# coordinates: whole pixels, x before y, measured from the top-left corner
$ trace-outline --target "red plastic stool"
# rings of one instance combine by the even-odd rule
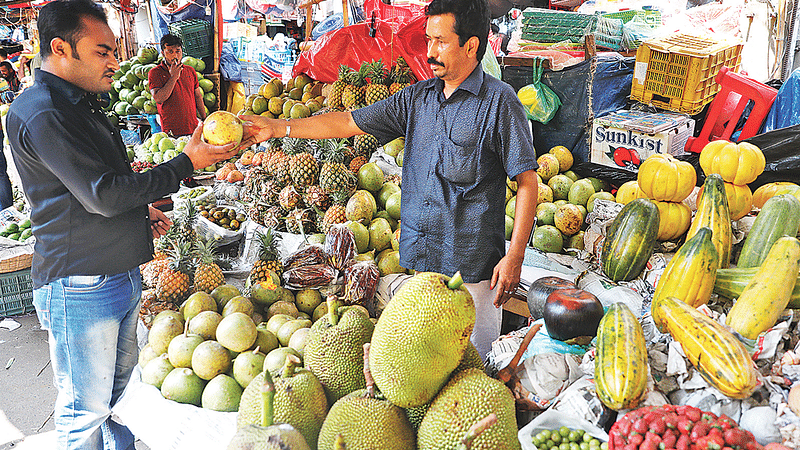
[[[714,80],[722,87],[712,102],[707,114],[702,130],[698,137],[689,137],[684,149],[689,152],[700,153],[706,144],[716,139],[730,140],[740,118],[749,101],[753,101],[754,105],[740,133],[738,140],[745,139],[756,135],[761,127],[777,95],[777,90],[754,80],[731,71],[726,67],[722,67]]]

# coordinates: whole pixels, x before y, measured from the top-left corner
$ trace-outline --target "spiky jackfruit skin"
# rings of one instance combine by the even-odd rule
[[[482,359],[475,346],[470,342],[469,342],[466,348],[459,364],[453,372],[453,376],[456,373],[467,369],[474,368],[482,370],[484,369],[484,364]]]
[[[314,323],[306,339],[304,350],[304,363],[306,368],[310,370],[317,376],[325,391],[328,401],[331,405],[344,396],[356,390],[365,388],[363,345],[371,340],[375,326],[361,308],[343,307],[338,310],[341,316],[335,326],[331,326],[327,313]]]
[[[417,436],[419,450],[448,450],[456,448],[471,426],[493,412],[497,415],[498,421],[477,437],[472,444],[472,450],[515,450],[521,448],[517,435],[517,428],[514,397],[508,388],[500,381],[490,377],[478,369],[467,369],[454,375],[431,404],[420,425]]]
[[[266,427],[254,425],[248,425],[238,430],[226,449],[230,450],[311,450],[302,435],[293,427],[283,424]]]
[[[420,425],[427,411],[431,404],[426,404],[419,407],[404,409],[406,415],[411,425],[415,432],[418,431]]]
[[[337,434],[341,433],[347,449],[372,450],[416,450],[415,434],[405,415],[404,410],[385,400],[366,397],[366,390],[358,390],[343,397],[333,405],[324,422],[319,434],[318,450],[335,450],[334,443]]]
[[[370,354],[370,367],[376,385],[389,401],[403,408],[413,408],[429,403],[444,385],[453,371],[457,367],[466,348],[475,323],[475,309],[472,297],[463,285],[453,290],[448,287],[449,276],[428,272],[418,274],[404,284],[391,300],[377,322],[373,336]]]
[[[304,437],[310,448],[316,448],[318,435],[326,415],[328,406],[324,391],[321,385],[314,374],[305,369],[297,369],[294,375],[288,378],[275,378],[274,417],[274,422],[289,424],[298,430]],[[263,373],[259,373],[251,382],[242,394],[237,419],[237,428],[241,429],[247,425],[260,424],[263,404],[263,399],[261,389],[264,377]]]

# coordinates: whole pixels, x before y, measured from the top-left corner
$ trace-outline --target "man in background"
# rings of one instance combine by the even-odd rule
[[[165,34],[160,41],[163,61],[150,71],[148,76],[151,93],[161,119],[162,130],[173,136],[190,135],[194,130],[198,122],[198,117],[203,121],[206,116],[205,107],[203,101],[203,91],[199,86],[196,71],[190,67],[184,68],[182,61],[183,56],[181,38],[171,34]]]

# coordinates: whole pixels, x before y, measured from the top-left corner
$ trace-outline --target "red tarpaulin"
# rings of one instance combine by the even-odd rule
[[[370,37],[370,20],[327,33],[314,42],[310,49],[302,52],[293,68],[293,77],[303,72],[316,80],[331,83],[337,79],[339,66],[343,64],[355,69],[359,68],[362,62],[382,59],[385,66],[390,67],[399,56],[403,57],[418,80],[430,79],[433,74],[426,60],[427,45],[425,37],[426,15],[415,18],[403,26],[395,33],[390,22],[379,20],[375,21],[376,31],[374,37]]]

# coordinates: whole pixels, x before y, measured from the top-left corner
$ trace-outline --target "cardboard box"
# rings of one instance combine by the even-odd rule
[[[689,137],[693,135],[695,123],[688,115],[669,113],[652,113],[640,111],[621,110],[593,120],[590,162],[637,171],[641,163],[649,156],[656,153],[669,154],[676,156],[684,153],[684,147]]]
[[[253,38],[257,36],[258,32],[258,27],[239,22],[232,23],[224,23],[223,36],[226,39],[240,37]]]

